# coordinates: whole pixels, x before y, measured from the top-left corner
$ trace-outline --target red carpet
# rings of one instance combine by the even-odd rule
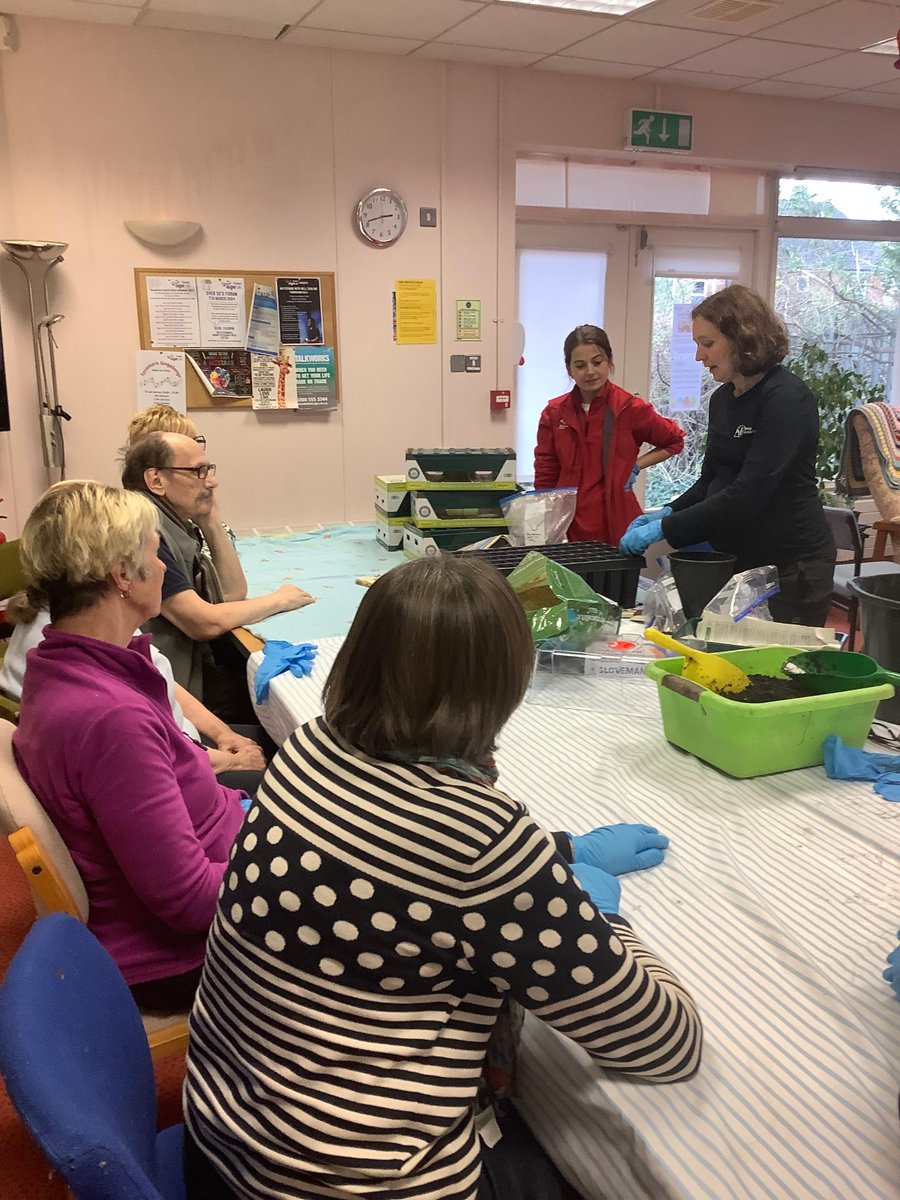
[[[65,1200],[69,1193],[64,1181],[53,1173],[21,1124],[0,1084],[0,1197],[4,1200]],[[0,837],[0,973],[4,973],[10,960],[26,934],[35,914],[24,878],[5,837]],[[160,1128],[181,1120],[181,1088],[184,1072],[183,1058],[173,1057],[158,1065],[156,1070]]]

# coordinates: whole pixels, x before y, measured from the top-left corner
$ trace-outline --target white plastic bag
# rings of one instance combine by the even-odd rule
[[[564,542],[566,533],[575,513],[577,489],[573,487],[535,490],[518,494],[501,501],[501,507],[508,523],[508,535],[511,545],[516,547],[560,544]]]

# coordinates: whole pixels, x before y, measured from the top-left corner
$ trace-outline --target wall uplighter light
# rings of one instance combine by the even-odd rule
[[[199,222],[183,220],[126,220],[123,225],[134,236],[146,244],[157,246],[173,246],[182,244],[199,232],[203,228]]]

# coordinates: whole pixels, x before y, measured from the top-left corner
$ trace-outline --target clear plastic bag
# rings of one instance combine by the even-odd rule
[[[737,623],[752,612],[755,618],[772,621],[767,601],[780,591],[777,568],[773,565],[767,565],[735,574],[705,606],[705,612]]]
[[[642,604],[645,627],[654,627],[663,632],[673,634],[681,630],[685,624],[685,617],[678,589],[671,571],[666,567],[644,595]]]
[[[577,489],[573,487],[535,490],[514,495],[501,501],[501,507],[508,523],[508,535],[510,544],[517,547],[560,544],[565,541],[566,533],[575,513]]]
[[[551,648],[583,651],[600,642],[606,642],[618,632],[622,613],[615,603],[597,593],[579,576],[567,568],[536,552],[530,552],[508,576],[508,582],[522,602],[535,644]]]

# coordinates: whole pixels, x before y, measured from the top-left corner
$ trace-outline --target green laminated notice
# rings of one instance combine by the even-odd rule
[[[596,592],[578,575],[564,566],[537,552],[530,552],[508,576],[508,582],[522,602],[535,644],[560,649],[583,651],[595,644],[615,636],[619,629],[622,612],[614,602]]]

